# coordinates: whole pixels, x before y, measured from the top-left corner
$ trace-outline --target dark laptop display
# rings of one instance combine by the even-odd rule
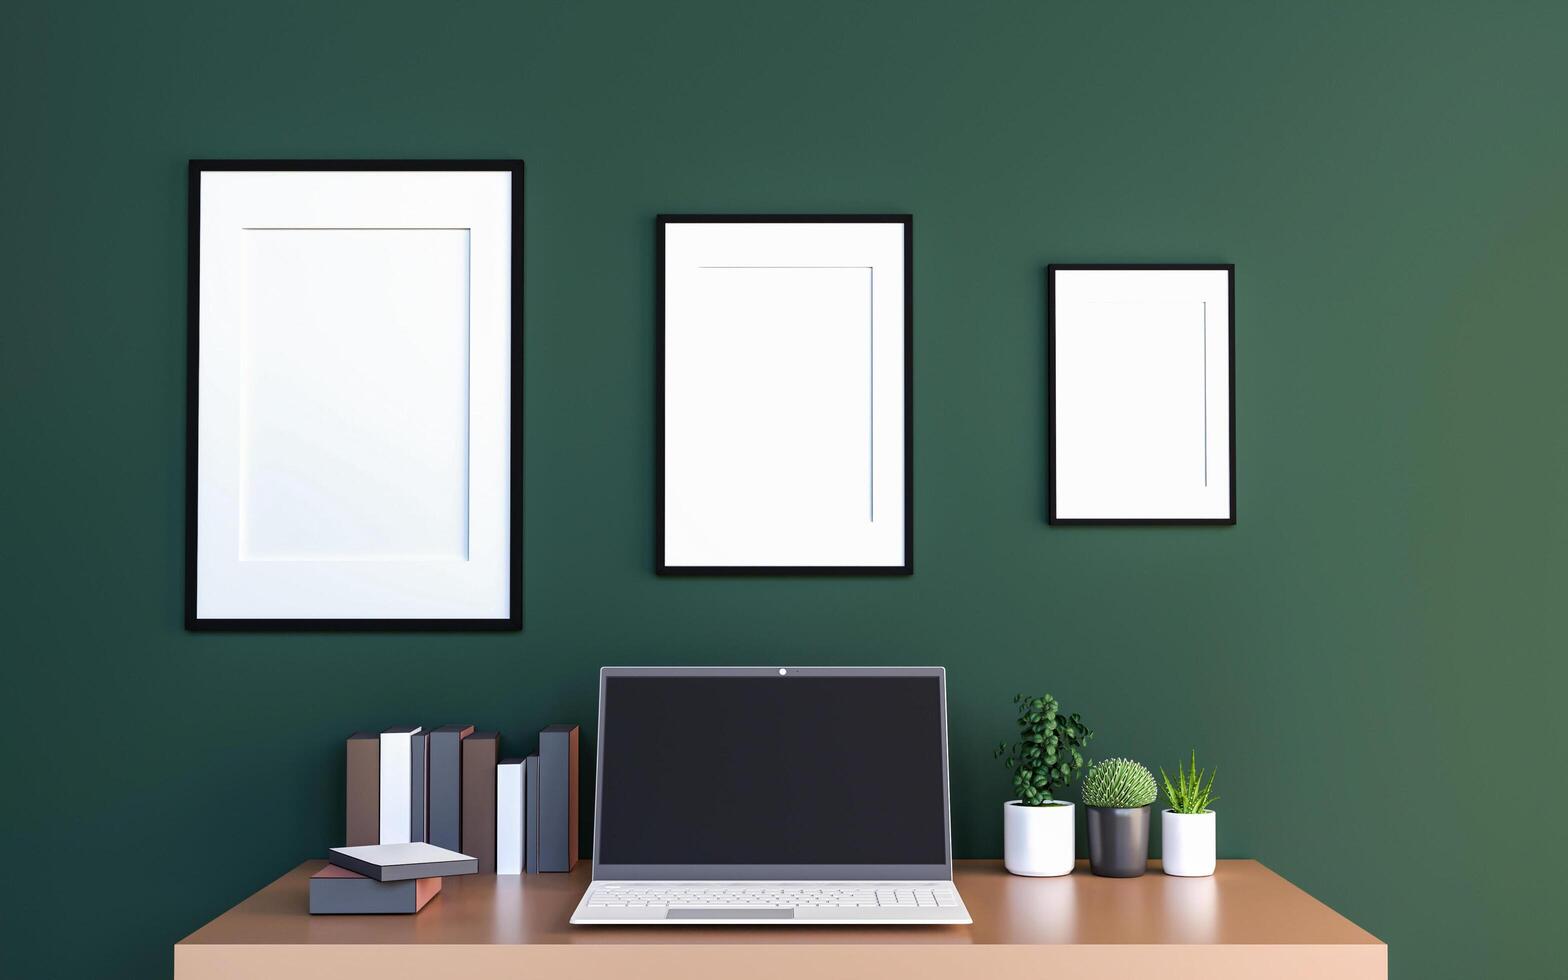
[[[949,860],[944,697],[942,671],[869,671],[847,676],[845,670],[771,669],[697,675],[618,669],[603,677],[597,841],[599,866],[670,875],[710,867],[714,872],[774,874],[793,867],[818,873],[834,868],[943,875]]]

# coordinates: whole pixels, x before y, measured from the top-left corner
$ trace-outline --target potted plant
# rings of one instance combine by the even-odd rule
[[[1094,764],[1083,778],[1082,798],[1087,810],[1090,869],[1096,875],[1115,877],[1134,877],[1143,875],[1147,865],[1150,809],[1158,794],[1153,774],[1143,765],[1126,758],[1112,758]]]
[[[1219,798],[1212,793],[1215,771],[1204,781],[1205,772],[1197,767],[1194,749],[1187,772],[1179,765],[1175,783],[1160,769],[1166,796],[1172,806],[1162,812],[1162,846],[1163,870],[1168,875],[1188,877],[1213,876],[1216,864],[1216,815],[1210,806]]]
[[[1033,697],[1021,694],[1013,698],[1018,710],[1018,741],[1000,744],[995,753],[1013,773],[1013,787],[1019,798],[1004,803],[1004,864],[1010,873],[1026,876],[1061,876],[1074,870],[1075,809],[1071,803],[1055,797],[1079,775],[1084,763],[1081,751],[1093,736],[1078,714],[1063,715],[1057,700],[1049,694]]]

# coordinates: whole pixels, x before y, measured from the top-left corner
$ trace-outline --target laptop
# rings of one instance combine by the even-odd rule
[[[967,924],[972,921],[952,879],[944,669],[940,668],[627,668],[601,669],[592,881],[571,918],[573,924]]]

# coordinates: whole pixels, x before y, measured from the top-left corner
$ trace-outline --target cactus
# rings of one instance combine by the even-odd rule
[[[1153,774],[1141,764],[1126,758],[1110,758],[1094,764],[1083,778],[1082,799],[1086,806],[1104,808],[1135,808],[1147,806],[1154,802],[1158,794]]]
[[[1081,751],[1095,734],[1086,727],[1078,714],[1063,715],[1055,698],[1048,694],[1035,697],[1019,694],[1014,699],[1018,712],[1019,741],[1012,744],[1002,742],[992,755],[1003,759],[1013,774],[1013,788],[1023,806],[1051,806],[1055,801],[1054,794],[1066,788],[1078,775],[1084,764]]]

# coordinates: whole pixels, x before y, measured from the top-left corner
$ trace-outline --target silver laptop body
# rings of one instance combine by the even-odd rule
[[[735,668],[606,668],[601,669],[593,851],[593,879],[571,918],[573,924],[967,924],[972,921],[952,880],[944,668],[749,667]]]

